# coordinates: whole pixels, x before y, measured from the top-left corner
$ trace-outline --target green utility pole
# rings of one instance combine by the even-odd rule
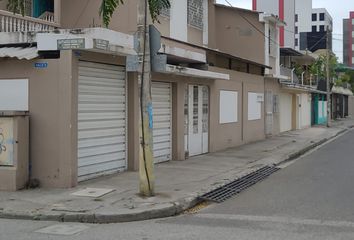
[[[140,109],[141,113],[140,120],[140,141],[139,164],[139,187],[141,195],[149,197],[154,195],[155,182],[154,169],[153,146],[153,118],[151,92],[151,66],[150,55],[149,30],[147,17],[148,11],[148,0],[138,0],[138,23],[137,34],[138,46],[139,68],[139,74],[138,74],[140,86]]]

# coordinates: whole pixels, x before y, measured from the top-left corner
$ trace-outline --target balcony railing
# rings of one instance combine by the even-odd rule
[[[282,66],[280,66],[280,74],[283,76],[287,76],[289,78],[288,81],[294,83],[300,83],[299,79],[292,69],[287,68]]]
[[[23,16],[19,14],[14,14],[10,12],[2,10],[0,10],[0,32],[20,32],[43,31],[47,31],[52,30],[59,27],[60,25],[59,24],[54,22],[54,16],[48,14],[42,19],[25,16]]]

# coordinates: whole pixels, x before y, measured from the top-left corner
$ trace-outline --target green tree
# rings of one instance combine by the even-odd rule
[[[141,105],[141,122],[140,135],[141,141],[139,159],[140,187],[140,193],[145,196],[150,196],[154,195],[154,185],[155,180],[154,173],[153,145],[152,132],[152,112],[151,89],[151,67],[150,56],[148,19],[147,17],[149,12],[153,22],[158,22],[158,18],[162,10],[170,8],[170,0],[137,0],[137,34],[138,46],[137,50],[140,65],[138,73],[138,77],[140,81],[141,89],[140,101]],[[119,7],[125,3],[125,0],[101,0],[101,5],[99,11],[99,13],[105,26],[108,27],[114,13]],[[7,5],[9,10],[24,15],[25,5],[25,0],[9,0]]]
[[[326,79],[326,74],[327,66],[326,55],[320,55],[316,61],[312,64],[309,67],[309,72],[314,76],[318,76],[319,79]],[[329,61],[329,65],[330,79],[335,79],[336,77],[336,68],[338,64],[338,61],[336,56],[332,54],[331,53]]]

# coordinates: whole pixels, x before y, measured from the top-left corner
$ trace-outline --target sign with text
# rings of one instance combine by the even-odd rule
[[[75,39],[58,39],[57,42],[57,49],[60,50],[77,49],[84,49],[85,47],[85,39],[83,38],[79,38]]]
[[[48,63],[44,62],[36,62],[34,65],[35,68],[41,68],[39,69],[47,68],[48,67]]]
[[[106,50],[107,51],[109,47],[109,41],[100,39],[93,39],[94,48],[102,50]]]

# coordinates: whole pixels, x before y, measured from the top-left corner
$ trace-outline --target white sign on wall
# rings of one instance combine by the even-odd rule
[[[220,93],[220,108],[219,106],[220,112],[220,124],[230,123],[234,123],[238,121],[238,92],[236,91],[227,91],[221,90]]]
[[[264,102],[264,94],[257,94],[257,102]]]
[[[28,79],[21,79],[5,80],[1,80],[0,78],[0,111],[28,111],[29,109],[28,99],[29,95],[29,90]]]
[[[259,98],[259,96],[264,96],[258,93],[249,92],[248,95],[248,120],[257,120],[261,119],[261,108],[262,104]]]

